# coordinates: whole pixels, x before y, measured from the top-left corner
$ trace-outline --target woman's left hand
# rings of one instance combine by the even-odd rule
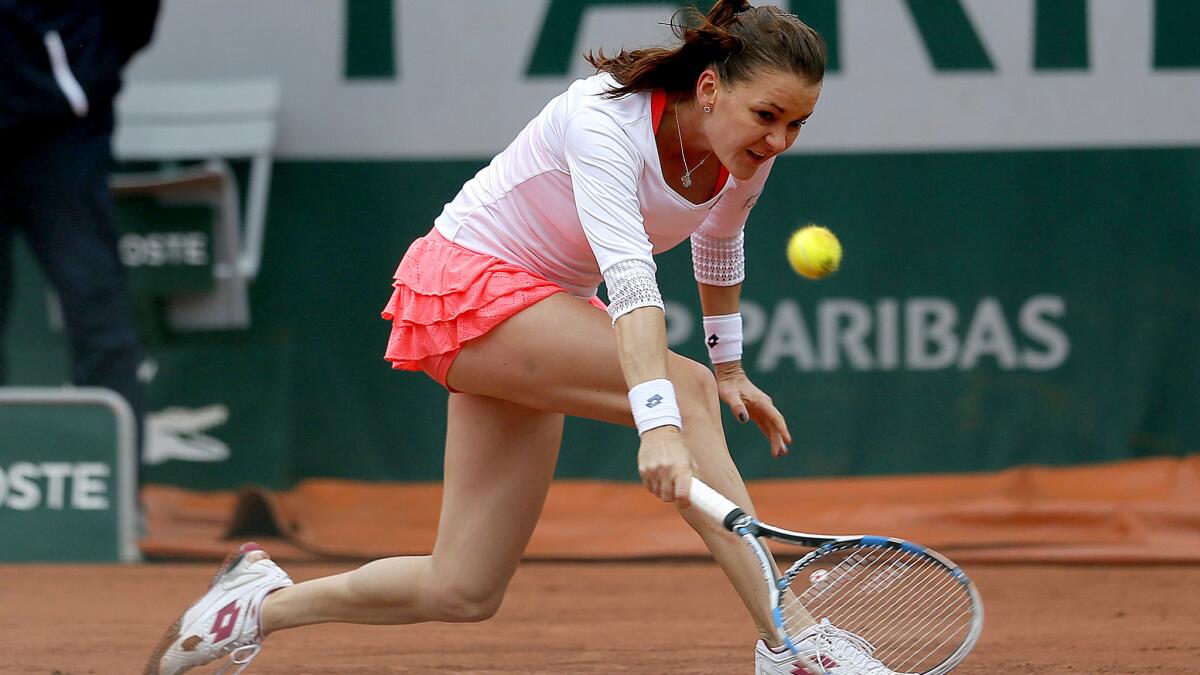
[[[734,361],[715,365],[715,370],[720,398],[730,407],[731,411],[740,422],[754,421],[770,442],[773,456],[777,458],[788,454],[788,446],[792,441],[785,419],[778,409],[774,406],[772,399],[750,381],[741,366],[740,361]]]

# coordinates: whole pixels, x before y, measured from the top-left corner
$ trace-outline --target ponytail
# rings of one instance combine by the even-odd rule
[[[729,1],[721,0],[716,2],[708,14],[705,18],[711,24],[718,27],[727,27],[733,23],[737,14],[753,9],[747,0],[731,0]]]
[[[826,58],[825,43],[819,35],[796,17],[773,6],[752,7],[746,0],[718,0],[706,16],[693,8],[678,11],[671,21],[672,31],[682,44],[672,49],[660,47],[623,51],[609,58],[602,50],[584,56],[598,71],[610,73],[619,85],[606,92],[606,97],[615,98],[631,93],[656,89],[674,93],[690,92],[704,69],[714,67],[726,85],[749,78],[759,70],[775,70],[796,73],[815,83],[823,80]]]

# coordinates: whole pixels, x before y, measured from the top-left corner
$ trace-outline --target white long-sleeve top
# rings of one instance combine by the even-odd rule
[[[519,265],[558,284],[580,298],[594,295],[606,269],[623,261],[640,260],[654,268],[653,255],[670,249],[698,231],[711,238],[730,239],[740,237],[750,209],[760,193],[774,159],[762,166],[750,180],[741,183],[730,176],[708,201],[696,205],[677,193],[664,179],[654,135],[664,98],[647,92],[611,99],[599,95],[617,85],[607,73],[577,81],[548,104],[491,163],[469,180],[435,220],[435,226],[444,237],[465,247]]]

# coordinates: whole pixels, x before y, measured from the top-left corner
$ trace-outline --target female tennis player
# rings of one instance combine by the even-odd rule
[[[429,233],[412,244],[400,263],[383,316],[394,324],[385,355],[396,369],[423,370],[449,392],[443,503],[433,555],[380,559],[347,573],[296,584],[252,544],[229,557],[206,594],[165,634],[145,672],[178,673],[225,655],[242,667],[258,653],[263,636],[278,630],[324,622],[395,624],[480,621],[495,614],[536,524],[554,472],[566,414],[634,426],[640,435],[637,466],[646,488],[663,501],[673,502],[706,543],[743,599],[762,636],[756,651],[759,673],[792,673],[794,667],[771,649],[778,646],[757,561],[742,543],[689,507],[688,490],[692,473],[748,510],[751,501],[726,446],[718,405],[723,400],[741,422],[753,420],[768,438],[774,456],[784,455],[792,439],[783,416],[741,368],[740,286],[744,278],[743,227],[778,154],[792,145],[817,104],[825,67],[825,46],[816,31],[776,7],[721,0],[699,21],[677,27],[680,46],[588,55],[599,74],[576,82],[549,103],[444,209]],[[663,307],[653,256],[689,238],[713,369],[668,351]],[[607,287],[608,307],[594,296],[601,280]]]

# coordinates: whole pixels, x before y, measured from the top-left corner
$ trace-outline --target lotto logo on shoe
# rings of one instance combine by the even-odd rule
[[[236,600],[230,602],[219,611],[216,616],[211,631],[214,644],[218,644],[226,640],[231,636],[240,612]]]
[[[653,408],[662,403],[663,398],[660,394],[656,394],[649,398],[648,398],[644,406],[648,408]]]
[[[0,508],[27,511],[43,508],[54,510],[72,509],[79,510],[105,510],[109,508],[109,487],[107,479],[111,474],[111,466],[102,462],[34,462],[18,461],[7,467],[0,466]]]

